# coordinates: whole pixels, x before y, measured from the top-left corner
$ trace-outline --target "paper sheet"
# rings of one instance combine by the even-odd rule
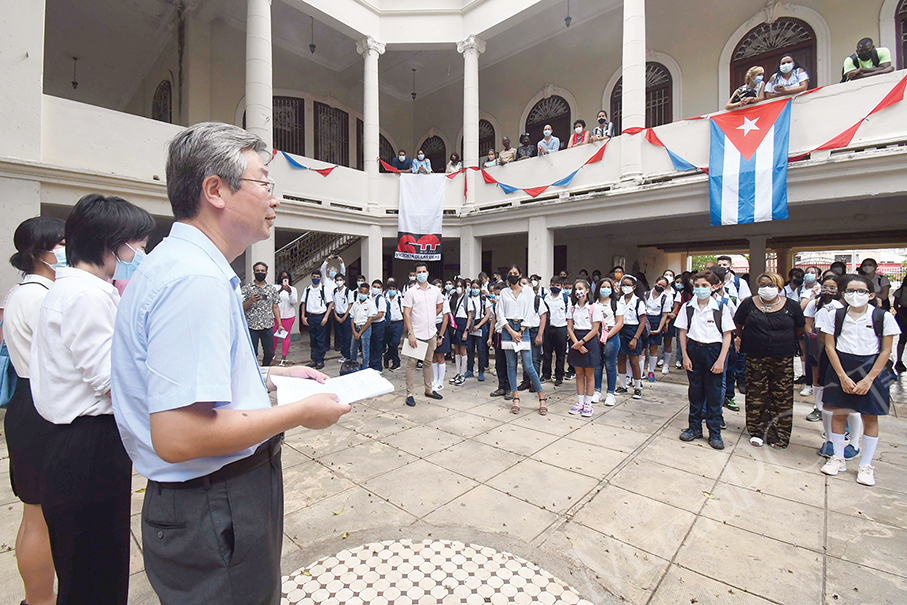
[[[276,338],[284,339],[289,336],[289,332],[285,329],[282,329],[275,333]]]
[[[428,342],[426,341],[416,340],[417,344],[415,348],[410,347],[408,338],[403,340],[403,346],[401,352],[402,355],[420,360],[424,360],[428,347]]]
[[[520,351],[527,350],[531,350],[531,343],[528,338],[524,338],[524,339],[518,342],[510,341],[502,341],[502,349],[507,350]]]
[[[270,379],[277,388],[278,405],[284,405],[319,393],[334,393],[340,398],[340,402],[350,404],[365,399],[380,396],[394,391],[394,386],[377,371],[373,369],[368,369],[329,379],[323,384],[310,379],[271,375]]]

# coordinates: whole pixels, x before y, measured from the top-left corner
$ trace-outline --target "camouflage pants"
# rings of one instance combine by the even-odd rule
[[[751,436],[760,437],[768,444],[785,447],[789,444],[792,427],[793,395],[793,358],[775,358],[747,355],[745,376],[746,390],[745,402],[747,430]]]

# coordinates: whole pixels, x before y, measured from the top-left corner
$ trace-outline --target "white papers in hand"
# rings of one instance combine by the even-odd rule
[[[528,339],[524,339],[518,342],[510,341],[506,341],[502,342],[502,349],[507,350],[511,350],[519,352],[525,350],[531,350],[531,343]]]
[[[350,404],[365,399],[380,396],[394,391],[394,386],[377,371],[373,369],[368,369],[329,379],[323,384],[311,379],[271,375],[270,379],[277,388],[278,405],[282,405],[300,400],[313,395],[324,393],[332,393],[338,395],[340,402]]]
[[[428,347],[428,341],[416,340],[417,344],[415,348],[410,347],[408,337],[404,342],[401,352],[402,355],[420,360],[424,360]]]
[[[282,329],[275,333],[275,337],[282,339],[289,337],[289,333],[286,329]]]

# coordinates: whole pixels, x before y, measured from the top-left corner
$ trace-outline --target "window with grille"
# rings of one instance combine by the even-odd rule
[[[673,82],[671,74],[665,66],[656,62],[646,62],[646,127],[649,128],[672,122],[673,118]],[[622,78],[620,78],[612,91],[610,103],[610,114],[613,125],[614,136],[620,134],[622,127]]]
[[[572,129],[571,114],[568,102],[560,96],[554,95],[538,101],[530,111],[525,124],[525,132],[529,133],[531,142],[535,144],[544,137],[543,132],[545,124],[551,124],[553,135],[558,137],[561,142],[561,149],[566,148]]]
[[[357,143],[356,154],[356,169],[361,171],[364,170],[364,124],[363,120],[357,118],[356,123],[356,139]]]
[[[765,81],[777,72],[782,56],[791,55],[810,75],[809,88],[815,88],[816,50],[816,39],[813,29],[804,21],[793,18],[780,18],[771,23],[763,23],[755,27],[742,37],[731,58],[730,71],[731,77],[729,95],[745,82],[745,74],[751,67],[760,66],[764,69]]]
[[[390,164],[395,155],[396,151],[388,140],[384,135],[379,135],[379,157],[386,162]],[[379,171],[383,173],[387,171],[381,166]]]
[[[323,103],[314,102],[314,155],[315,159],[329,163],[348,167],[350,163],[349,142],[349,116],[346,112]]]
[[[163,80],[157,87],[154,94],[152,106],[152,119],[163,122],[172,123],[172,90],[170,80]]]
[[[897,69],[904,69],[907,65],[907,0],[901,0],[896,12],[896,25],[898,50],[897,57]]]
[[[447,161],[446,155],[446,147],[444,141],[439,136],[435,135],[428,138],[423,141],[419,148],[431,162],[432,171],[444,173]]]
[[[275,96],[273,100],[273,134],[274,148],[289,153],[297,155],[305,155],[305,104],[304,99],[296,97],[287,97]]]

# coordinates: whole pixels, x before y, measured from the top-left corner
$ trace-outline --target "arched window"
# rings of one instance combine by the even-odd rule
[[[170,123],[172,122],[172,105],[171,84],[169,80],[163,80],[157,87],[154,94],[152,106],[152,119],[159,121]]]
[[[364,170],[364,122],[357,118],[357,163],[356,165],[358,170]],[[393,147],[384,135],[379,135],[379,157],[386,162],[390,164],[395,154]],[[386,172],[379,164],[379,172],[383,173]]]
[[[342,166],[349,166],[350,161],[349,138],[349,113],[320,102],[314,102],[314,157],[318,160]]]
[[[728,95],[733,94],[734,90],[743,84],[747,70],[754,66],[763,66],[766,81],[776,72],[781,58],[785,55],[791,55],[808,73],[810,77],[809,88],[816,88],[817,47],[815,32],[806,22],[799,19],[785,17],[778,19],[771,23],[763,23],[750,30],[739,42],[731,58],[730,69],[730,88]]]
[[[649,128],[672,122],[673,118],[673,82],[669,70],[659,62],[646,62],[646,117],[645,126]],[[610,114],[614,127],[614,136],[620,134],[622,127],[622,78],[620,78],[612,91],[610,103]]]
[[[896,26],[898,50],[897,57],[897,69],[904,69],[907,65],[907,0],[902,0],[899,5],[896,11]]]
[[[305,106],[304,99],[296,97],[290,97],[274,96],[272,105],[273,113],[273,126],[272,130],[275,149],[298,155],[305,155]]]
[[[426,158],[430,160],[433,172],[437,172],[444,173],[447,161],[447,155],[445,143],[439,136],[435,135],[425,139],[413,155],[415,157],[420,149],[424,152]]]
[[[561,140],[561,149],[566,148],[572,130],[571,113],[569,103],[559,95],[553,95],[537,102],[530,111],[526,120],[525,132],[529,133],[531,142],[536,143],[543,138],[543,132],[545,124],[550,124],[553,130],[553,134]]]
[[[488,150],[492,150],[496,149],[495,144],[496,133],[493,125],[488,120],[480,119],[479,126],[479,157],[483,162]],[[460,143],[460,157],[463,158],[464,144],[462,137]]]

